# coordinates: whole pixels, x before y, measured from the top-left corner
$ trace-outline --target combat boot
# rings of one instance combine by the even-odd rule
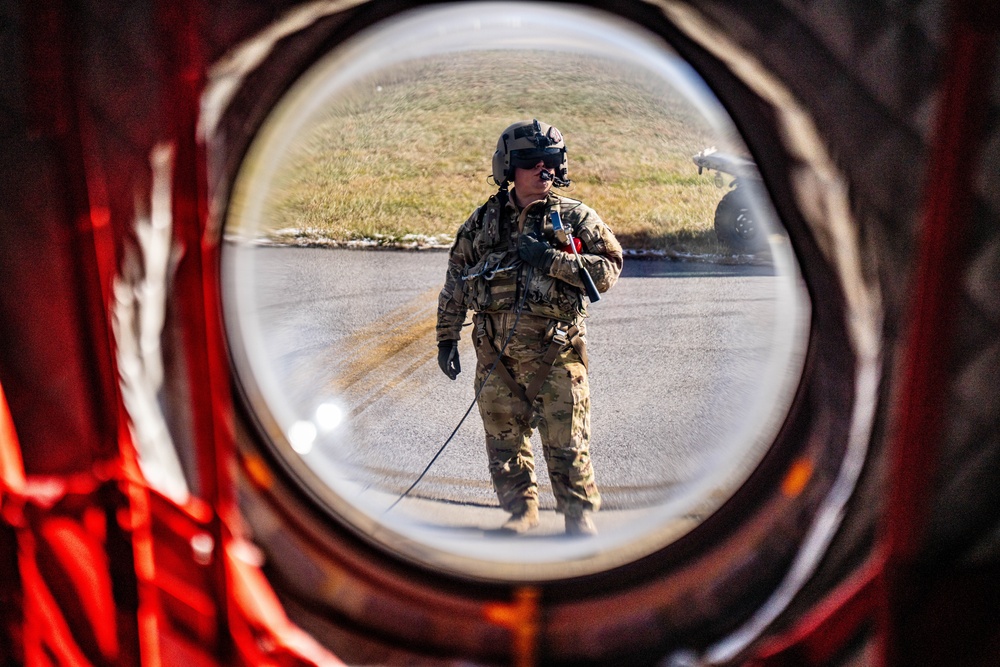
[[[538,504],[529,502],[526,505],[524,510],[513,514],[501,527],[502,531],[520,534],[538,526],[540,522]]]
[[[565,534],[572,536],[593,536],[597,535],[597,530],[590,516],[589,512],[584,511],[578,515],[565,514]]]

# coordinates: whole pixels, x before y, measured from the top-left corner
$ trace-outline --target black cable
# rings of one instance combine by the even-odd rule
[[[489,369],[469,406],[458,423],[449,436],[414,482],[384,511],[383,515],[390,511],[412,491],[423,478],[453,438],[462,425],[481,394],[498,363],[500,363],[503,354],[512,338],[522,313],[527,294],[526,288],[516,309],[516,316],[506,339],[497,355],[496,359]],[[530,267],[525,285],[529,282],[532,268]]]

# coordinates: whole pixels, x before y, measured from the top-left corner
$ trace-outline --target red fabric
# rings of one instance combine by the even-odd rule
[[[115,606],[110,594],[110,581],[106,569],[102,570],[103,552],[72,520],[61,518],[44,518],[37,532],[28,527],[18,530],[19,560],[22,588],[24,592],[24,653],[27,665],[85,666],[116,661],[118,653],[116,637]]]
[[[280,602],[258,567],[249,561],[245,554],[254,548],[247,543],[234,540],[228,544],[225,550],[233,598],[240,615],[232,620],[231,626],[242,659],[246,665],[274,665],[282,667],[313,665],[317,667],[340,667],[345,664],[322,648],[316,640],[296,626],[288,619]]]

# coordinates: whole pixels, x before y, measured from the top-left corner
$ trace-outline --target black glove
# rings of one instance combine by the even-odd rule
[[[538,239],[534,236],[530,234],[524,234],[520,236],[519,249],[519,256],[526,263],[547,273],[556,255],[556,251],[548,244]]]
[[[458,341],[452,340],[446,340],[438,342],[438,364],[441,369],[451,380],[455,380],[461,371],[458,349]]]

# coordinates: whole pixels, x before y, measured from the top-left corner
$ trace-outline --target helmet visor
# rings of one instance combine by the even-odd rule
[[[559,166],[564,160],[562,149],[556,148],[547,148],[543,149],[516,150],[511,152],[510,163],[512,167],[526,169],[534,168],[539,162],[543,163],[545,167],[553,169]]]

